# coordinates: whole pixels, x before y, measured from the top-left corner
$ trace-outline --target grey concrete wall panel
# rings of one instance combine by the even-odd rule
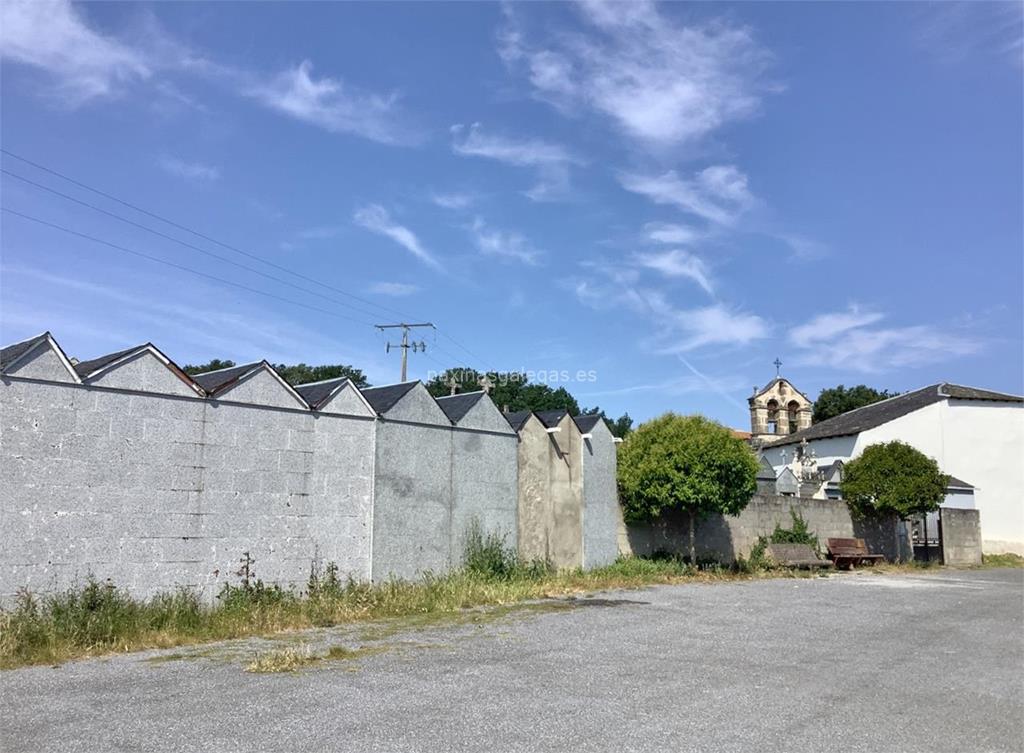
[[[373,542],[373,578],[378,581],[390,578],[414,578],[426,571],[443,572],[451,566],[452,458],[451,423],[422,384],[418,384],[396,403],[378,423],[376,472],[374,485]]]
[[[571,569],[583,567],[583,499],[582,438],[581,433],[572,418],[567,413],[558,424],[559,431],[552,434],[553,444],[550,462],[553,469],[551,480],[552,520],[549,541],[552,565],[560,569]]]
[[[519,430],[518,459],[518,547],[520,556],[527,561],[550,559],[549,530],[551,518],[550,487],[552,442],[543,425],[536,417],[531,415]]]
[[[942,507],[939,511],[942,535],[943,563],[947,565],[982,565],[982,539],[979,510]]]
[[[519,553],[525,560],[542,559],[561,569],[582,567],[583,542],[583,502],[582,437],[571,417],[565,416],[557,425],[560,431],[548,433],[544,425],[532,415],[519,430],[518,470],[519,474]]]
[[[602,419],[590,430],[591,438],[582,439],[583,478],[583,568],[600,567],[614,562],[618,555],[618,531],[621,520],[621,509],[619,505],[617,491],[617,448],[613,436]]]
[[[374,416],[373,412],[363,399],[354,385],[348,383],[331,397],[329,401],[320,408],[321,412],[340,414]]]
[[[150,351],[143,351],[138,354],[102,372],[87,381],[90,385],[113,388],[142,391],[200,399],[200,394],[173,372],[169,367]]]
[[[264,367],[255,371],[216,395],[217,399],[250,404],[293,409],[306,408],[306,404],[268,369]]]
[[[210,599],[226,582],[237,582],[238,559],[248,550],[256,561],[255,573],[265,581],[301,588],[314,558],[337,562],[342,572],[363,579],[370,577],[370,523],[375,433],[375,421],[163,395],[131,393],[67,384],[26,382],[6,378],[0,392],[0,597],[8,599],[22,586],[41,592],[69,586],[90,574],[122,586],[141,597],[179,586],[193,586]]]
[[[484,532],[501,534],[507,546],[516,549],[518,544],[518,472],[517,467],[518,445],[517,436],[489,397],[484,396],[459,420],[458,427],[452,431],[452,482],[453,498],[451,537],[452,567],[460,566],[464,552],[465,533],[474,519]]]
[[[72,383],[76,381],[53,348],[44,340],[30,351],[17,360],[5,373],[12,376]]]

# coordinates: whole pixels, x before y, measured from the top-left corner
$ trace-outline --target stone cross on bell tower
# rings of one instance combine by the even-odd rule
[[[478,383],[486,394],[489,394],[495,383],[485,374],[478,379]]]

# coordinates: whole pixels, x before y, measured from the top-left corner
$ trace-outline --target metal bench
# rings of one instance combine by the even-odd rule
[[[836,567],[847,569],[866,563],[873,564],[877,561],[884,561],[884,555],[870,553],[864,540],[859,538],[828,538],[827,543],[828,551]]]
[[[785,567],[804,567],[813,568],[817,567],[826,568],[831,567],[832,563],[827,560],[820,560],[809,544],[791,544],[769,544],[766,551],[774,562]]]

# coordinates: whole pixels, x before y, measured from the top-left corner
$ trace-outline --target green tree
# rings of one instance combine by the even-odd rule
[[[937,510],[944,499],[949,477],[942,473],[936,461],[909,445],[899,441],[869,445],[861,455],[844,465],[840,489],[853,515],[861,517],[878,517],[893,516],[902,520]],[[899,544],[897,533],[895,544],[898,552]]]
[[[370,386],[365,376],[361,370],[346,364],[336,364],[312,366],[302,363],[295,365],[275,364],[274,367],[290,385],[298,385],[342,377],[346,377],[352,381],[357,388],[364,388]]]
[[[653,520],[667,510],[680,510],[687,513],[689,520],[689,554],[691,563],[695,563],[695,520],[713,513],[736,515],[746,507],[755,491],[758,461],[746,443],[734,437],[729,429],[701,416],[684,416],[668,413],[640,426],[625,439],[618,452],[618,475],[620,495],[626,521]]]
[[[574,416],[580,414],[580,407],[575,398],[563,386],[555,389],[544,383],[529,383],[526,375],[514,372],[487,372],[486,375],[492,384],[490,395],[499,409],[507,408],[511,411],[531,410],[536,411],[559,409],[564,409]],[[476,391],[482,388],[478,380],[486,374],[473,369],[463,367],[448,369],[425,384],[428,390],[435,398],[451,394],[451,381],[455,380],[457,393]]]
[[[233,367],[237,364],[234,361],[217,359],[213,359],[206,364],[186,364],[183,368],[184,373],[191,375]]]
[[[348,365],[341,364],[312,366],[301,363],[296,365],[275,364],[274,367],[288,383],[294,386],[312,382],[342,377],[348,377],[357,387],[362,388],[370,386],[361,370]],[[183,366],[183,370],[190,375],[232,367],[237,364],[230,360],[212,359],[209,363]]]
[[[898,395],[898,392],[880,391],[862,384],[847,388],[841,384],[835,387],[823,389],[813,407],[812,422],[817,423],[854,409],[868,405]]]

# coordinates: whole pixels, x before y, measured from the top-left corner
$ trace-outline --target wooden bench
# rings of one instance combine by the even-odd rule
[[[884,556],[880,554],[873,554],[869,552],[864,539],[856,538],[828,538],[827,543],[828,551],[836,567],[847,569],[865,563],[873,564],[877,561],[884,561]]]
[[[785,567],[806,567],[810,568],[821,567],[831,567],[832,563],[827,560],[820,560],[809,544],[769,544],[766,551],[774,562]]]

